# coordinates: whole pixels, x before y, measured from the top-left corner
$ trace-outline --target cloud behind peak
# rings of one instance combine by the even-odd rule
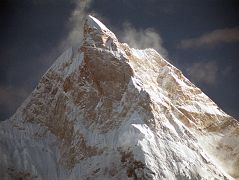
[[[193,48],[197,48],[205,46],[214,46],[218,44],[225,43],[234,43],[239,42],[239,26],[232,28],[217,29],[208,33],[206,33],[198,37],[187,39],[181,40],[181,41],[178,46],[179,48],[186,49]]]

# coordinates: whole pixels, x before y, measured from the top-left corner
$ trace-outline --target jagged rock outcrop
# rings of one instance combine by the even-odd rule
[[[239,179],[239,123],[223,111],[198,88],[183,76],[182,72],[165,60],[153,49],[140,50],[131,48],[126,44],[119,42],[114,34],[99,21],[91,16],[87,16],[84,28],[84,39],[82,45],[75,54],[71,48],[62,54],[44,75],[36,88],[10,119],[0,123],[0,176],[4,179],[83,179],[203,179]]]

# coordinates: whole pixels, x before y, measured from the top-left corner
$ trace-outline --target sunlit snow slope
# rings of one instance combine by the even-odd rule
[[[83,44],[75,53],[71,48],[65,51],[48,70],[42,78],[36,88],[10,119],[0,123],[0,179],[31,179],[60,180],[123,179],[220,179],[239,179],[239,123],[223,111],[198,88],[183,76],[182,72],[165,60],[153,49],[140,50],[131,48],[126,43],[120,43],[112,32],[96,18],[89,16],[85,20]]]

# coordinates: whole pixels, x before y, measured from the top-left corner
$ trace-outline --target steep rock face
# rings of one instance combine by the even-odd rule
[[[92,16],[87,16],[84,28],[84,40],[77,53],[73,53],[72,48],[65,51],[56,61],[44,75],[36,88],[12,117],[0,124],[0,176],[4,179],[24,178],[29,179],[208,179],[212,178],[223,179],[239,179],[239,125],[237,121],[225,113],[198,88],[185,78],[179,70],[165,60],[153,49],[140,50],[131,48],[126,44],[118,42],[116,36],[104,25]]]

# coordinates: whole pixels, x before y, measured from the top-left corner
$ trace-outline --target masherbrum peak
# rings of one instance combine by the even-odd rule
[[[118,41],[114,33],[94,17],[88,16],[85,22],[83,43],[77,52],[73,52],[71,48],[65,51],[55,62],[43,76],[36,88],[11,118],[0,123],[0,179],[27,179],[60,180],[123,179],[156,179],[239,179],[239,123],[224,112],[198,88],[194,85],[175,67],[169,63],[153,49],[138,50]]]

